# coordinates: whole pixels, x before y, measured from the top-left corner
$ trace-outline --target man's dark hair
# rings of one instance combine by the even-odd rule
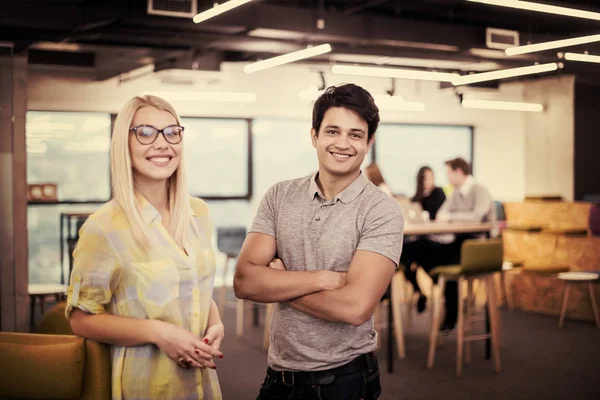
[[[325,91],[316,101],[313,108],[312,121],[312,126],[318,134],[322,121],[327,110],[333,107],[341,107],[349,109],[357,113],[367,122],[368,128],[368,140],[371,140],[377,129],[380,121],[379,110],[375,103],[373,98],[370,93],[361,87],[354,84],[345,84],[340,86],[334,86],[328,87]]]
[[[459,158],[461,157],[446,161],[445,164],[447,165],[454,171],[458,169],[462,170],[465,175],[470,175],[471,173],[471,168],[468,162],[462,158]]]

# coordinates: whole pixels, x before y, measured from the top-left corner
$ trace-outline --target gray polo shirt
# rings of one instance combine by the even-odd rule
[[[270,188],[261,202],[250,231],[266,234],[276,238],[277,254],[289,270],[329,270],[341,272],[348,271],[355,250],[364,250],[378,253],[398,263],[402,249],[404,222],[402,211],[396,200],[388,196],[367,180],[362,172],[358,178],[332,200],[326,200],[316,184],[316,175],[281,182]],[[269,366],[275,370],[318,371],[340,366],[363,354],[376,349],[377,334],[374,329],[373,318],[359,327],[326,321],[296,310],[285,302],[276,304],[271,327],[268,360]]]

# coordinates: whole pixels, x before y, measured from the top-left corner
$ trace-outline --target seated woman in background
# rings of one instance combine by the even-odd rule
[[[381,190],[388,195],[392,197],[392,193],[389,187],[384,180],[380,170],[376,163],[373,162],[367,166],[364,171],[366,178]]]
[[[434,181],[434,175],[432,169],[427,166],[423,166],[418,170],[417,179],[416,192],[411,201],[420,203],[424,211],[428,211],[430,220],[435,220],[438,211],[446,199],[445,193],[440,187],[436,187]],[[405,277],[412,283],[415,293],[419,293],[419,298],[417,304],[417,311],[420,313],[425,310],[427,298],[422,293],[416,278],[416,270],[412,269],[411,265],[405,265]],[[412,263],[413,258],[411,255],[413,252],[410,246],[406,246],[401,262]],[[418,248],[420,243],[418,242],[413,244]]]
[[[423,210],[428,212],[430,220],[435,220],[437,212],[447,198],[442,188],[435,186],[433,170],[427,166],[423,166],[418,170],[417,179],[416,192],[411,201],[418,202],[422,205]]]
[[[111,345],[112,365],[112,399],[209,399],[218,400],[222,398],[213,359],[223,357],[219,349],[224,333],[216,304],[212,299],[215,259],[211,241],[212,226],[206,202],[189,195],[183,157],[183,128],[173,107],[162,99],[152,96],[141,96],[130,100],[116,117],[110,153],[113,199],[92,214],[81,228],[80,239],[74,253],[74,266],[69,287],[66,314],[76,335]]]

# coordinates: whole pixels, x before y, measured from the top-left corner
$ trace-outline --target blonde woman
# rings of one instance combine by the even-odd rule
[[[111,164],[113,199],[91,215],[81,229],[79,242],[74,253],[74,265],[68,295],[66,314],[75,333],[93,340],[110,344],[112,351],[112,399],[222,399],[213,358],[223,358],[219,348],[225,332],[212,296],[215,261],[211,243],[212,225],[205,202],[189,196],[183,160],[183,128],[176,112],[169,103],[155,96],[143,96],[131,99],[117,116],[111,143]]]

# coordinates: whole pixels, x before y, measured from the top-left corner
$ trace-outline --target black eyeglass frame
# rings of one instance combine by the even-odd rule
[[[177,144],[181,142],[183,138],[183,134],[185,129],[184,127],[176,124],[168,126],[162,129],[159,129],[151,125],[141,125],[134,127],[130,128],[130,132],[133,132],[136,138],[140,144],[145,145],[151,145],[156,141],[160,134],[162,134],[166,142],[170,144]],[[147,143],[142,142],[139,137],[136,130],[143,127],[150,127],[156,131],[154,138],[151,142]],[[169,128],[173,128],[174,127],[182,128],[179,134],[179,141],[175,142],[170,141],[165,134],[164,131]]]

